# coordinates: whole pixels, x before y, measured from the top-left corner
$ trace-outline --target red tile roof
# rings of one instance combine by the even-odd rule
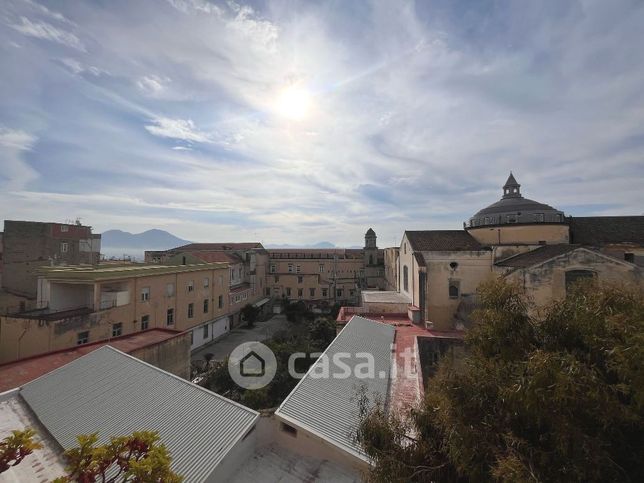
[[[70,349],[57,351],[0,365],[0,393],[20,386],[99,348],[108,345],[127,353],[130,353],[148,346],[154,345],[180,335],[182,332],[166,329],[151,329],[145,331],[112,339],[75,347]]]

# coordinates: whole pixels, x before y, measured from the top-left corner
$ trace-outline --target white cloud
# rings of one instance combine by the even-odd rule
[[[32,21],[23,15],[20,19],[22,23],[10,25],[11,27],[25,35],[47,40],[54,42],[85,52],[86,48],[78,37],[72,33],[57,28],[50,24],[43,21]]]
[[[152,119],[153,125],[146,125],[145,128],[152,134],[156,136],[182,140],[191,142],[206,143],[211,142],[210,138],[207,134],[202,132],[197,129],[193,121],[189,119],[185,120],[181,119],[159,118]]]
[[[0,126],[0,145],[20,151],[30,150],[36,141],[36,137],[24,131],[11,129]]]
[[[140,77],[137,81],[137,85],[141,91],[148,95],[153,96],[158,96],[163,93],[166,89],[167,84],[170,82],[170,79],[166,77],[161,77],[153,75],[147,75]]]
[[[70,58],[64,58],[60,60],[72,73],[76,75],[86,73],[88,73],[94,76],[98,76],[105,72],[95,66],[87,65],[82,63],[76,59]]]

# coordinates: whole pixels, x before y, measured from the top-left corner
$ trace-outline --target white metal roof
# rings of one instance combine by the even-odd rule
[[[161,441],[171,453],[173,470],[190,482],[204,482],[238,440],[244,437],[256,422],[259,413],[108,346],[104,346],[23,386],[20,393],[41,422],[65,450],[77,446],[76,435],[99,432],[100,442],[108,441],[110,437],[128,435],[135,431],[144,430],[158,431]]]
[[[322,370],[323,358],[319,358],[303,378],[283,402],[275,413],[278,417],[318,436],[353,455],[365,460],[365,456],[353,438],[359,422],[358,404],[356,397],[358,389],[364,384],[368,396],[372,402],[378,396],[385,404],[388,391],[392,358],[391,346],[394,340],[395,329],[388,325],[363,318],[355,315],[324,352],[328,359],[331,369],[330,374],[334,373],[333,356],[340,353],[350,354],[351,358],[345,358],[341,361],[350,367],[352,375],[348,378],[319,378],[315,376]],[[374,359],[374,378],[357,378],[355,368],[366,360],[363,356],[355,357],[361,353],[369,353]],[[344,371],[335,369],[340,373]]]

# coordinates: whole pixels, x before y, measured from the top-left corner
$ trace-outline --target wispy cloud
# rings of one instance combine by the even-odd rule
[[[19,23],[10,25],[12,28],[25,35],[58,43],[80,51],[85,52],[86,48],[78,37],[72,33],[58,28],[44,21],[31,21],[29,18],[22,16]]]
[[[151,120],[154,124],[145,126],[147,131],[156,136],[181,140],[192,142],[206,143],[211,141],[208,135],[198,130],[193,121],[189,119],[186,120],[180,119],[159,118]]]

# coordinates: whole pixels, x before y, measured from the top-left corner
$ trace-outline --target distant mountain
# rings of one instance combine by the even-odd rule
[[[143,259],[143,252],[146,250],[164,250],[176,247],[190,243],[191,242],[177,237],[166,231],[157,229],[153,229],[140,233],[134,234],[120,230],[109,230],[102,233],[101,240],[101,252],[108,257],[114,256],[119,257],[126,255],[139,259]]]
[[[307,248],[318,248],[322,249],[329,248],[338,248],[332,243],[327,241],[324,241],[313,244],[307,245],[276,244],[269,244],[265,245],[265,248],[283,249],[290,248],[296,249]]]

